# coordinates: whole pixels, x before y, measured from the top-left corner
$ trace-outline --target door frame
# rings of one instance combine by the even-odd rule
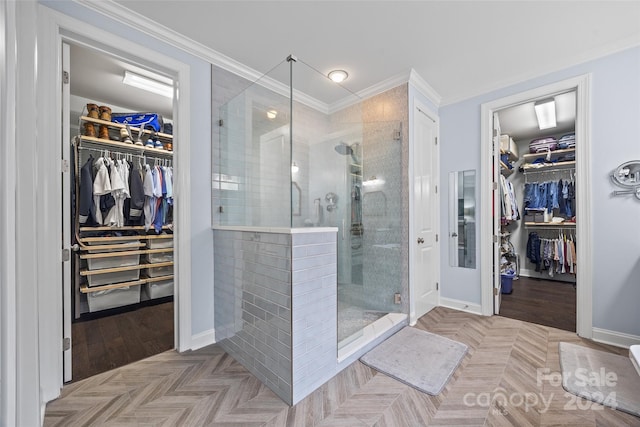
[[[173,77],[179,89],[173,105],[175,127],[177,140],[188,142],[190,138],[189,100],[190,86],[190,67],[184,63],[68,16],[52,10],[39,4],[37,10],[38,23],[37,116],[37,151],[34,156],[38,165],[51,165],[45,170],[39,170],[38,193],[43,199],[40,206],[46,207],[52,214],[50,220],[37,224],[39,259],[44,261],[37,264],[38,286],[37,292],[38,308],[38,331],[41,393],[40,400],[43,404],[59,395],[63,382],[62,339],[63,288],[61,255],[51,257],[52,253],[60,252],[62,229],[62,200],[61,196],[62,178],[58,160],[62,149],[62,92],[59,85],[62,80],[62,41],[84,44],[110,53],[123,52],[118,46],[127,46],[127,54],[152,68],[162,69]],[[176,261],[174,268],[174,344],[178,351],[188,350],[191,346],[191,248],[189,243],[190,229],[190,148],[188,143],[174,145],[174,156],[173,163],[176,168],[174,190],[175,208],[174,257]]]
[[[576,225],[577,241],[577,266],[580,284],[576,288],[577,292],[576,333],[582,337],[591,339],[593,333],[592,320],[592,283],[593,277],[591,244],[592,240],[591,195],[592,188],[590,172],[591,150],[591,73],[578,76],[495,100],[481,105],[481,207],[482,215],[480,235],[481,253],[491,253],[494,236],[492,230],[498,218],[491,215],[493,188],[491,174],[493,163],[498,147],[492,148],[493,112],[535,99],[572,90],[576,90],[576,101],[577,105],[575,131],[580,147],[576,152],[576,182],[577,208],[580,218]],[[482,315],[493,315],[493,279],[495,272],[492,257],[481,256],[480,265],[481,271],[481,301]]]
[[[415,302],[416,286],[415,269],[413,268],[417,255],[416,253],[417,249],[416,245],[412,244],[416,228],[416,221],[414,213],[415,203],[415,189],[413,176],[414,172],[415,151],[414,146],[416,144],[415,137],[415,114],[423,114],[417,111],[418,108],[426,115],[435,122],[437,141],[440,141],[440,123],[438,114],[429,107],[414,96],[411,100],[409,111],[409,124],[410,128],[409,137],[409,153],[408,170],[409,192],[409,233],[408,237],[409,257],[409,263],[408,267],[409,277],[409,325],[415,325],[417,321],[416,306]],[[438,142],[435,149],[437,154],[436,169],[432,175],[437,179],[436,186],[438,187],[434,196],[436,205],[435,214],[435,223],[434,227],[438,235],[441,231],[440,226],[440,187],[440,146]],[[441,258],[441,242],[439,240],[435,244],[439,246],[435,252],[437,258],[435,262],[436,267],[435,276],[435,280],[439,285],[441,270],[440,266]],[[438,296],[437,306],[440,306],[440,288],[438,284],[437,292]]]

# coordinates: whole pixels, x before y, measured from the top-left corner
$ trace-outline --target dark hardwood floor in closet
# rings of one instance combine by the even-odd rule
[[[79,321],[72,324],[72,378],[73,382],[131,363],[165,351],[174,348],[174,324],[173,301],[158,304],[142,306],[133,310],[88,320]]]
[[[506,317],[556,328],[572,332],[576,332],[576,289],[572,283],[525,277],[521,277],[517,280],[513,280],[512,294],[503,294],[499,315]]]

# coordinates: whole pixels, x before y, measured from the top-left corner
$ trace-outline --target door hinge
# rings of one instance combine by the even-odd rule
[[[496,137],[498,136],[498,131],[494,126],[493,131],[493,136]]]
[[[439,186],[435,185],[435,192],[437,195],[438,191],[438,187]]]
[[[439,282],[436,282],[436,290],[439,290]]]
[[[222,127],[224,123],[222,119],[220,119],[218,123],[220,127]]]
[[[395,293],[394,296],[394,304],[401,304],[401,294],[399,293]]]
[[[220,214],[221,213],[224,213],[224,208],[223,206],[219,206],[218,210]]]
[[[64,159],[62,159],[61,162],[61,172],[64,173],[68,173],[69,171],[69,164],[68,160]]]
[[[63,71],[63,77],[62,75],[63,80],[63,84],[69,84],[69,78],[70,80],[69,72],[67,71]]]
[[[439,238],[439,235],[437,234],[435,234],[435,242],[438,242]]]
[[[70,260],[70,250],[69,248],[65,248],[63,249],[62,250],[62,262],[66,262]]]
[[[497,182],[493,182],[493,189],[494,191],[498,189],[498,185]]]
[[[493,235],[493,243],[498,243],[498,237],[497,235]]]
[[[65,337],[63,340],[63,351],[66,351],[70,349],[71,347],[71,338],[69,337]]]
[[[438,137],[436,137],[434,138],[435,144],[436,145],[438,145]]]
[[[498,288],[495,288],[494,286],[493,291],[494,296],[497,296],[498,294]]]

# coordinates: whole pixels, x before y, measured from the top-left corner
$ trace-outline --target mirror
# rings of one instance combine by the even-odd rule
[[[301,189],[295,181],[291,181],[291,210],[292,216],[301,216]]]
[[[476,222],[475,214],[476,202],[475,198],[476,180],[476,174],[475,170],[450,172],[449,177],[449,255],[450,265],[455,267],[476,268]]]

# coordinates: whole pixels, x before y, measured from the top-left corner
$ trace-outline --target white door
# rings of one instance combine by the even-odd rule
[[[438,277],[439,260],[438,237],[438,211],[439,207],[437,190],[438,176],[437,123],[420,108],[416,107],[413,127],[414,137],[413,141],[414,147],[413,168],[414,191],[413,200],[414,235],[410,237],[410,244],[415,246],[412,279],[415,319],[417,319],[438,305],[439,294]]]
[[[493,262],[494,314],[499,314],[501,299],[500,255],[500,177],[500,167],[499,163],[500,147],[500,136],[501,132],[498,113],[493,112],[493,168],[492,174],[493,180],[493,247]]]
[[[73,284],[70,259],[73,255],[71,248],[71,205],[70,168],[73,167],[70,154],[70,86],[69,82],[70,58],[70,46],[63,42],[62,57],[62,73],[63,81],[61,85],[62,89],[62,154],[63,170],[61,191],[62,195],[62,225],[63,235],[62,248],[66,255],[63,259],[63,280],[62,284],[63,302],[63,336],[64,340],[63,355],[63,363],[64,381],[69,383],[72,379],[71,335],[72,313],[72,305],[71,300]]]

